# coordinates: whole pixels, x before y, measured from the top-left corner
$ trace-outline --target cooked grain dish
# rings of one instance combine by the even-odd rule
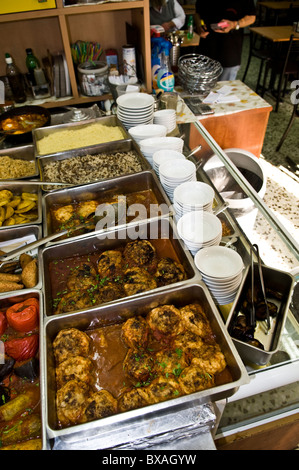
[[[114,126],[107,126],[97,123],[81,128],[61,130],[50,134],[43,137],[37,141],[37,149],[39,155],[45,155],[88,146],[124,139],[123,133],[120,127]]]
[[[72,184],[81,184],[134,173],[141,171],[142,167],[138,159],[137,154],[133,151],[128,152],[104,153],[93,155],[87,155],[74,157],[64,160],[51,162],[45,165],[43,169],[43,177],[44,181],[61,182]]]
[[[33,161],[29,161],[20,159],[15,159],[8,156],[0,156],[0,179],[16,179],[36,174],[35,173],[35,164]]]

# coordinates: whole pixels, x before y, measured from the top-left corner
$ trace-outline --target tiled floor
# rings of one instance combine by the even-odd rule
[[[288,167],[284,157],[289,157],[299,165],[299,119],[296,119],[287,138],[278,153],[275,150],[287,126],[291,116],[293,108],[290,99],[290,94],[288,94],[280,105],[277,114],[274,110],[271,112],[262,152],[266,160],[277,166],[282,165]],[[251,89],[255,90],[260,62],[257,58],[252,58],[245,82]],[[249,46],[249,40],[248,36],[245,36],[243,51],[242,65],[237,78],[242,80],[244,72],[247,62]],[[264,98],[271,106],[275,105],[275,101],[270,93],[267,92],[264,96]]]

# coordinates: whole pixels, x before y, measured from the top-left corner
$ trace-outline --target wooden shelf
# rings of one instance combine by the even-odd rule
[[[141,0],[122,2],[115,2],[100,4],[63,7],[63,0],[56,0],[57,8],[37,11],[15,13],[0,15],[0,50],[11,53],[22,72],[25,73],[25,48],[32,47],[38,58],[46,56],[48,50],[52,53],[63,49],[68,67],[73,98],[64,100],[68,105],[99,101],[107,98],[101,97],[82,98],[79,94],[76,75],[71,53],[71,44],[80,39],[86,41],[98,41],[104,49],[113,48],[117,49],[119,58],[121,57],[121,48],[126,42],[126,22],[138,30],[139,37],[138,44],[142,56],[145,79],[145,89],[151,93],[151,58],[149,0]],[[6,74],[4,60],[0,67],[0,75]],[[53,107],[53,100],[44,104],[45,107]]]

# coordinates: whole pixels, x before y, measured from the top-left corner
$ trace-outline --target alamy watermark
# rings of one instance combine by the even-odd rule
[[[299,104],[299,80],[294,80],[291,84],[291,89],[292,89],[296,90],[292,92],[291,95],[290,99],[292,104],[294,105]]]

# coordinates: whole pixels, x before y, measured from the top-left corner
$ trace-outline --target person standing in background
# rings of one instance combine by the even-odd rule
[[[195,19],[196,29],[200,32],[201,40],[199,48],[200,53],[220,62],[223,68],[223,72],[218,81],[235,79],[241,64],[241,60],[244,32],[244,28],[253,24],[256,19],[256,9],[254,0],[196,0],[196,12]]]
[[[181,29],[184,25],[186,16],[184,10],[177,0],[150,0],[150,25],[159,25],[163,27],[166,33],[168,32]]]

